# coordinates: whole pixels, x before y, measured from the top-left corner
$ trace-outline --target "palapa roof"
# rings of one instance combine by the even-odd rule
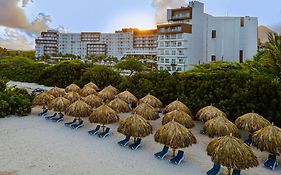
[[[156,120],[160,117],[157,110],[150,105],[146,103],[142,103],[140,104],[131,112],[137,114],[148,120]]]
[[[67,93],[64,97],[72,102],[72,103],[82,98],[81,97],[77,92],[72,91],[72,92]]]
[[[84,98],[84,101],[88,104],[94,108],[96,108],[102,105],[103,104],[103,100],[99,97],[93,94],[92,95],[88,95],[88,96]]]
[[[156,132],[154,136],[154,140],[159,143],[165,145],[169,146],[173,148],[184,148],[197,143],[197,141],[195,137],[191,132],[191,131],[182,125],[174,121],[172,121],[160,127]]]
[[[189,108],[183,103],[177,100],[173,102],[166,106],[163,112],[164,114],[170,112],[174,110],[179,110],[184,112],[191,116],[192,116],[192,114]]]
[[[79,91],[81,92],[79,92],[81,96],[85,97],[89,95],[95,94],[96,95],[97,94],[96,90],[88,86],[84,87]]]
[[[44,92],[36,96],[33,100],[32,104],[35,105],[41,105],[39,106],[43,105],[44,106],[49,104],[55,97],[50,94],[46,92]]]
[[[201,121],[205,122],[211,119],[219,116],[223,116],[226,117],[226,114],[217,108],[211,105],[212,106],[207,106],[199,110],[196,115],[196,118],[200,120]]]
[[[92,82],[87,83],[89,84],[84,85],[83,89],[85,87],[89,87],[95,89],[97,92],[99,89],[99,87],[95,84]]]
[[[48,91],[48,93],[54,96],[55,97],[62,97],[66,95],[66,91],[65,93],[64,89],[56,87],[53,88]]]
[[[262,151],[266,151],[271,153],[275,155],[281,155],[281,129],[278,127],[273,125],[269,125],[269,126],[263,128],[257,131],[252,135],[253,145],[255,146]]]
[[[67,93],[70,92],[79,92],[80,91],[80,87],[78,85],[74,84],[71,84],[65,88],[65,90]]]
[[[165,115],[162,120],[162,125],[164,125],[168,123],[169,122],[173,121],[173,120],[181,124],[187,128],[191,128],[195,126],[194,122],[193,121],[192,117],[183,111],[178,110],[174,110],[170,112],[165,114]]]
[[[118,94],[118,89],[114,87],[111,85],[108,86],[103,89],[106,90],[107,90],[111,92],[116,95]]]
[[[98,96],[104,100],[105,101],[109,101],[115,98],[116,94],[113,92],[107,89],[103,89],[102,91],[98,92]]]
[[[162,106],[162,102],[154,96],[149,94],[139,100],[139,104],[144,103],[146,103],[150,105],[155,108],[160,108]]]
[[[53,100],[52,101],[48,106],[49,109],[53,109],[55,111],[63,112],[71,105],[71,101],[70,101],[67,99],[63,97],[58,97]]]
[[[108,106],[107,105],[103,105],[99,107],[98,108],[93,110],[92,114],[90,115],[89,120],[91,123],[95,123],[104,124],[102,125],[108,124],[115,123],[119,121],[119,117],[116,111],[115,111]]]
[[[253,113],[248,113],[241,116],[236,119],[235,122],[236,126],[240,129],[243,129],[249,131],[251,133],[252,133],[260,129],[270,125],[270,122],[260,115],[256,113],[252,112]]]
[[[238,129],[235,124],[234,124],[226,118],[221,116],[220,117],[216,117],[212,119],[209,120],[204,124],[203,129],[208,136],[214,138],[212,137],[219,136],[223,136],[233,134],[234,137],[240,138],[240,134]]]
[[[117,130],[119,132],[125,135],[126,136],[130,136],[138,138],[145,137],[150,134],[152,133],[152,125],[144,118],[136,114],[134,114],[129,117],[120,121],[120,124]]]
[[[207,149],[207,153],[210,157],[211,155],[212,161],[216,164],[218,164],[229,168],[238,169],[240,170],[258,166],[258,162],[257,158],[249,146],[243,143],[243,141],[233,136],[226,135],[228,136],[224,136],[215,138],[208,144]]]
[[[73,103],[67,108],[66,113],[68,115],[76,117],[89,117],[89,115],[90,115],[92,111],[92,107],[83,101],[81,100],[79,100]]]
[[[127,91],[124,91],[118,94],[117,97],[123,100],[128,103],[137,103],[138,99],[130,92],[126,90]]]
[[[109,102],[108,105],[110,107],[118,113],[122,113],[129,112],[130,110],[129,106],[126,102],[119,98],[115,98],[115,99]]]

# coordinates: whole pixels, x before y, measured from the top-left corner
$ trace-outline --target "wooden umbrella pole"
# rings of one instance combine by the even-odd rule
[[[104,123],[102,126],[103,131],[104,133],[105,127]]]
[[[176,148],[175,150],[175,148],[171,148],[173,149],[173,157],[175,157]]]
[[[231,169],[232,168],[228,167],[228,175],[231,175]]]

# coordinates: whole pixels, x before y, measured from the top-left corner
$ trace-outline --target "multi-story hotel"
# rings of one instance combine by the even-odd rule
[[[172,71],[189,69],[194,64],[198,64],[207,63],[211,61],[229,61],[242,62],[253,57],[257,50],[257,35],[258,19],[255,17],[215,17],[208,14],[204,13],[204,4],[197,1],[191,1],[188,6],[167,10],[167,23],[157,25],[157,29],[147,30],[140,30],[133,28],[128,28],[112,33],[86,32],[78,33],[61,33],[51,30],[47,32],[42,32],[40,37],[36,41],[36,58],[46,54],[67,53],[79,56],[83,59],[91,55],[103,55],[114,56],[118,58],[128,55],[140,55],[157,57],[158,69]]]

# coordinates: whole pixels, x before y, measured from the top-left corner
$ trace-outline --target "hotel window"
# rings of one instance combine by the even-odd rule
[[[169,59],[166,58],[165,61],[165,63],[169,63]]]
[[[174,59],[172,59],[172,64],[175,64],[176,62],[176,60]]]
[[[163,67],[161,65],[160,68],[161,72],[163,69]]]
[[[164,63],[164,58],[161,58],[161,63]]]
[[[216,56],[214,55],[211,56],[211,61],[216,61]]]
[[[182,69],[183,68],[179,67],[178,66],[177,71],[181,71]]]
[[[243,59],[244,55],[243,57],[244,53],[243,55],[243,50],[240,50],[239,55],[239,62],[242,63],[243,63]]]
[[[168,71],[171,71],[171,67],[169,65],[167,68]]]
[[[212,38],[216,38],[216,30],[212,30]]]
[[[240,20],[240,27],[244,27],[244,21],[245,23],[244,18],[245,17],[241,17]]]
[[[176,55],[176,51],[174,50],[172,50],[172,55]]]
[[[183,59],[179,59],[179,64],[183,64]]]
[[[169,55],[169,50],[165,50],[165,55]]]
[[[178,47],[181,47],[182,46],[182,42],[178,42]]]

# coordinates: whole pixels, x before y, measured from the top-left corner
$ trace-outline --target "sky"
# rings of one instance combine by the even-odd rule
[[[126,27],[136,27],[141,29],[156,28],[156,14],[165,20],[165,12],[159,13],[162,10],[170,7],[183,5],[184,0],[78,0],[0,0],[0,47],[7,47],[10,49],[23,49],[25,50],[34,49],[34,39],[42,30],[46,30],[47,28],[58,29],[68,32],[95,31],[104,32],[111,32]],[[269,0],[265,1],[255,0],[201,0],[205,5],[205,12],[214,16],[254,16],[259,18],[259,25],[265,25],[281,32],[281,0]]]

